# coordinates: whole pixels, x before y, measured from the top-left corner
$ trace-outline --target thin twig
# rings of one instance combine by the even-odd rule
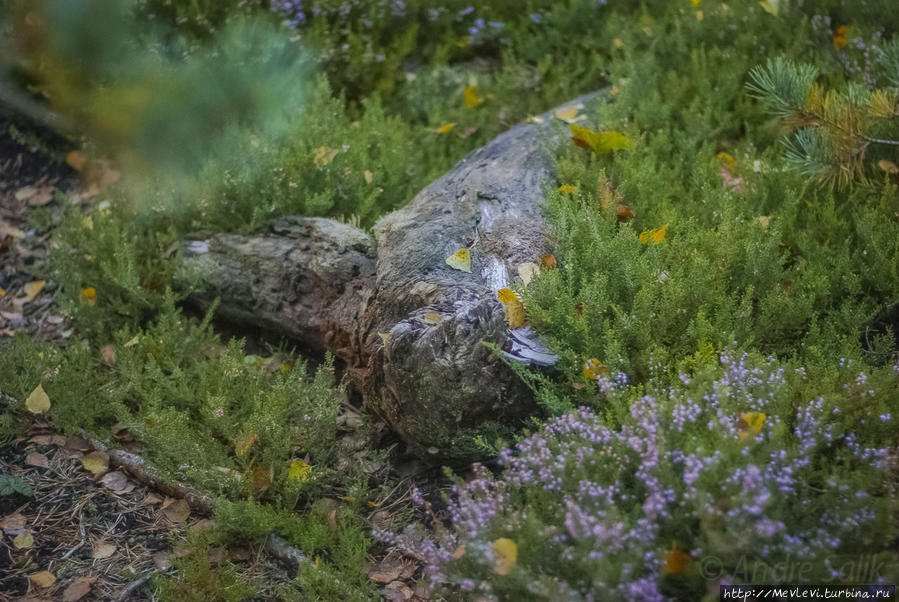
[[[149,573],[133,581],[126,586],[115,600],[114,602],[121,602],[127,599],[131,594],[135,590],[141,586],[149,579],[151,575]]]

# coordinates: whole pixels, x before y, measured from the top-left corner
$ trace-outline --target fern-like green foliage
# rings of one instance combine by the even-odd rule
[[[844,91],[828,90],[815,82],[819,70],[813,65],[795,63],[781,57],[769,60],[765,65],[750,69],[747,87],[752,95],[761,101],[766,111],[781,118],[793,132],[783,140],[786,160],[793,168],[821,184],[843,188],[855,182],[864,181],[869,175],[868,166],[879,161],[881,166],[888,172],[899,146],[899,66],[899,40],[884,46],[879,55],[891,87],[871,91],[856,83],[850,83]]]

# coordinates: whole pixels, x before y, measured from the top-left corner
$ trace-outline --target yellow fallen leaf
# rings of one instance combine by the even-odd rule
[[[106,453],[95,451],[84,456],[81,461],[84,468],[95,475],[102,473],[108,470],[108,457]]]
[[[90,288],[83,289],[81,293],[82,298],[91,306],[94,306],[96,303],[97,295],[96,290],[92,287],[88,287]]]
[[[728,153],[724,152],[720,152],[715,156],[722,164],[726,165],[729,169],[733,169],[735,166],[735,161],[733,157]]]
[[[573,194],[577,191],[576,190],[572,185],[563,185],[558,188],[558,192],[564,192],[569,194]]]
[[[759,5],[768,13],[776,17],[779,16],[779,8],[780,0],[764,0],[759,2]]]
[[[596,358],[591,358],[585,361],[583,369],[583,375],[585,379],[591,380],[595,380],[600,376],[604,376],[608,373],[605,364]]]
[[[28,411],[34,414],[41,414],[47,411],[51,407],[51,403],[49,397],[43,389],[41,384],[39,384],[28,396],[25,401],[25,406]]]
[[[386,346],[390,336],[390,332],[384,333],[386,332],[378,332],[379,335],[382,340],[382,343]]]
[[[498,290],[497,297],[505,306],[506,314],[506,318],[510,328],[515,329],[522,327],[525,323],[525,311],[523,303],[515,292],[507,288]]]
[[[665,560],[663,570],[663,574],[683,574],[685,571],[691,560],[689,555],[675,548],[670,550],[666,551]]]
[[[316,166],[321,167],[327,166],[337,155],[339,151],[336,149],[329,149],[323,146],[317,148],[314,153],[313,161]]]
[[[653,232],[652,236],[653,244],[658,244],[663,241],[666,235],[668,228],[668,224],[657,229]]]
[[[484,101],[484,98],[478,95],[477,89],[475,85],[470,85],[465,88],[464,93],[464,102],[465,106],[470,108],[476,106],[480,104]]]
[[[452,268],[458,270],[469,273],[471,273],[471,262],[470,253],[467,248],[460,248],[458,251],[446,258],[445,262]]]
[[[2,288],[0,288],[0,297],[2,297],[6,295],[6,291]]]
[[[28,575],[28,579],[37,587],[42,588],[49,588],[55,583],[56,577],[48,571],[42,571],[40,572]]]
[[[668,224],[657,229],[643,231],[639,236],[640,243],[647,244],[651,239],[654,244],[658,244],[663,241],[667,233]]]
[[[580,147],[592,150],[598,154],[603,154],[608,153],[614,150],[627,149],[631,144],[629,137],[617,131],[601,132],[595,132],[589,128],[573,124],[569,124],[569,130],[572,135],[572,139],[575,144]]]
[[[46,282],[42,280],[40,281],[34,281],[26,283],[23,288],[29,302],[31,300],[42,291],[46,283]]]
[[[770,216],[759,216],[759,221],[762,226],[762,227],[767,228],[769,224],[770,218]]]
[[[299,482],[305,482],[312,476],[312,466],[301,460],[295,460],[291,465],[289,470],[288,479]]]
[[[517,563],[517,546],[514,541],[508,538],[499,538],[493,542],[491,547],[493,552],[493,571],[500,575],[508,575]]]
[[[579,120],[579,110],[583,105],[570,105],[572,106],[562,107],[555,110],[554,115],[559,119],[568,123],[573,123]],[[580,116],[581,119],[583,116]]]
[[[693,7],[697,7],[701,5],[701,0],[691,0],[691,3]]]
[[[380,504],[372,501],[368,501],[367,504],[368,506],[377,508],[378,506],[379,508]]]
[[[26,549],[32,547],[34,543],[34,538],[30,533],[26,531],[19,534],[13,539],[13,544],[16,549]]]
[[[766,418],[766,414],[762,412],[754,412],[741,413],[737,426],[740,431],[739,437],[741,441],[751,438],[754,439],[761,431]]]
[[[438,324],[442,322],[443,318],[441,314],[435,311],[429,311],[424,314],[424,321],[431,324]]]
[[[519,277],[521,278],[525,286],[529,284],[533,277],[540,272],[540,268],[536,263],[530,262],[520,263],[517,269]]]
[[[613,41],[613,46],[617,49],[621,49],[624,45],[624,41],[619,38],[614,38]]]
[[[456,124],[454,123],[447,123],[437,128],[436,133],[439,134],[445,134],[449,132],[454,128]]]
[[[894,162],[886,160],[880,160],[877,164],[880,169],[888,173],[893,174],[899,174],[899,167]]]

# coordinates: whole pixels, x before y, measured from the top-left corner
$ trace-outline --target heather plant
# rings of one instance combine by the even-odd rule
[[[481,466],[469,482],[459,481],[448,493],[449,528],[435,521],[436,535],[419,540],[410,534],[377,533],[380,537],[424,556],[432,583],[453,599],[646,600],[715,598],[718,584],[787,582],[830,583],[857,582],[890,583],[896,579],[897,559],[891,543],[896,536],[895,417],[899,402],[899,365],[861,372],[849,360],[817,372],[755,356],[723,354],[683,372],[659,369],[644,386],[628,385],[626,377],[600,377],[591,385],[602,402],[601,412],[584,407],[552,420],[499,455],[502,471],[494,475]],[[862,556],[872,561],[864,575],[858,561]]]
[[[664,365],[703,349],[720,350],[735,340],[742,347],[787,358],[794,354],[833,361],[844,355],[885,363],[895,348],[894,333],[872,319],[896,306],[899,287],[895,184],[885,177],[850,191],[815,190],[806,175],[786,170],[777,145],[781,132],[745,89],[760,49],[779,55],[822,57],[834,54],[832,39],[823,38],[810,21],[793,20],[789,31],[783,19],[750,7],[707,5],[703,19],[674,8],[665,20],[654,20],[655,29],[678,28],[684,35],[648,36],[636,22],[620,30],[621,55],[609,64],[610,80],[615,83],[610,101],[578,122],[601,130],[623,130],[634,142],[629,148],[599,155],[571,144],[559,150],[557,190],[548,191],[547,208],[559,269],[547,270],[524,291],[530,321],[545,332],[576,384],[585,361],[594,357],[611,370],[642,380],[648,377],[651,354]],[[822,62],[822,78],[854,77],[831,59]],[[570,389],[573,398],[590,398]],[[618,216],[622,205],[630,215]]]

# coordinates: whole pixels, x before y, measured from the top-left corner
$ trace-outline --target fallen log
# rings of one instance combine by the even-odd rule
[[[283,217],[273,221],[268,231],[254,236],[223,234],[196,237],[181,244],[185,278],[198,288],[191,300],[203,308],[220,299],[217,316],[243,325],[288,336],[311,348],[331,352],[344,363],[350,381],[362,394],[365,406],[381,417],[415,450],[444,458],[455,456],[460,434],[482,427],[486,421],[507,422],[533,414],[533,398],[504,360],[482,343],[492,343],[514,360],[546,367],[556,362],[528,327],[510,330],[496,292],[515,283],[519,264],[539,261],[539,256],[549,252],[541,209],[545,187],[554,180],[552,151],[568,132],[551,110],[530,123],[517,125],[460,161],[453,169],[420,192],[407,206],[384,217],[373,227],[373,237],[348,225],[321,218]],[[471,273],[451,268],[444,260],[463,247],[470,250]],[[603,95],[599,91],[561,106],[595,103]]]

